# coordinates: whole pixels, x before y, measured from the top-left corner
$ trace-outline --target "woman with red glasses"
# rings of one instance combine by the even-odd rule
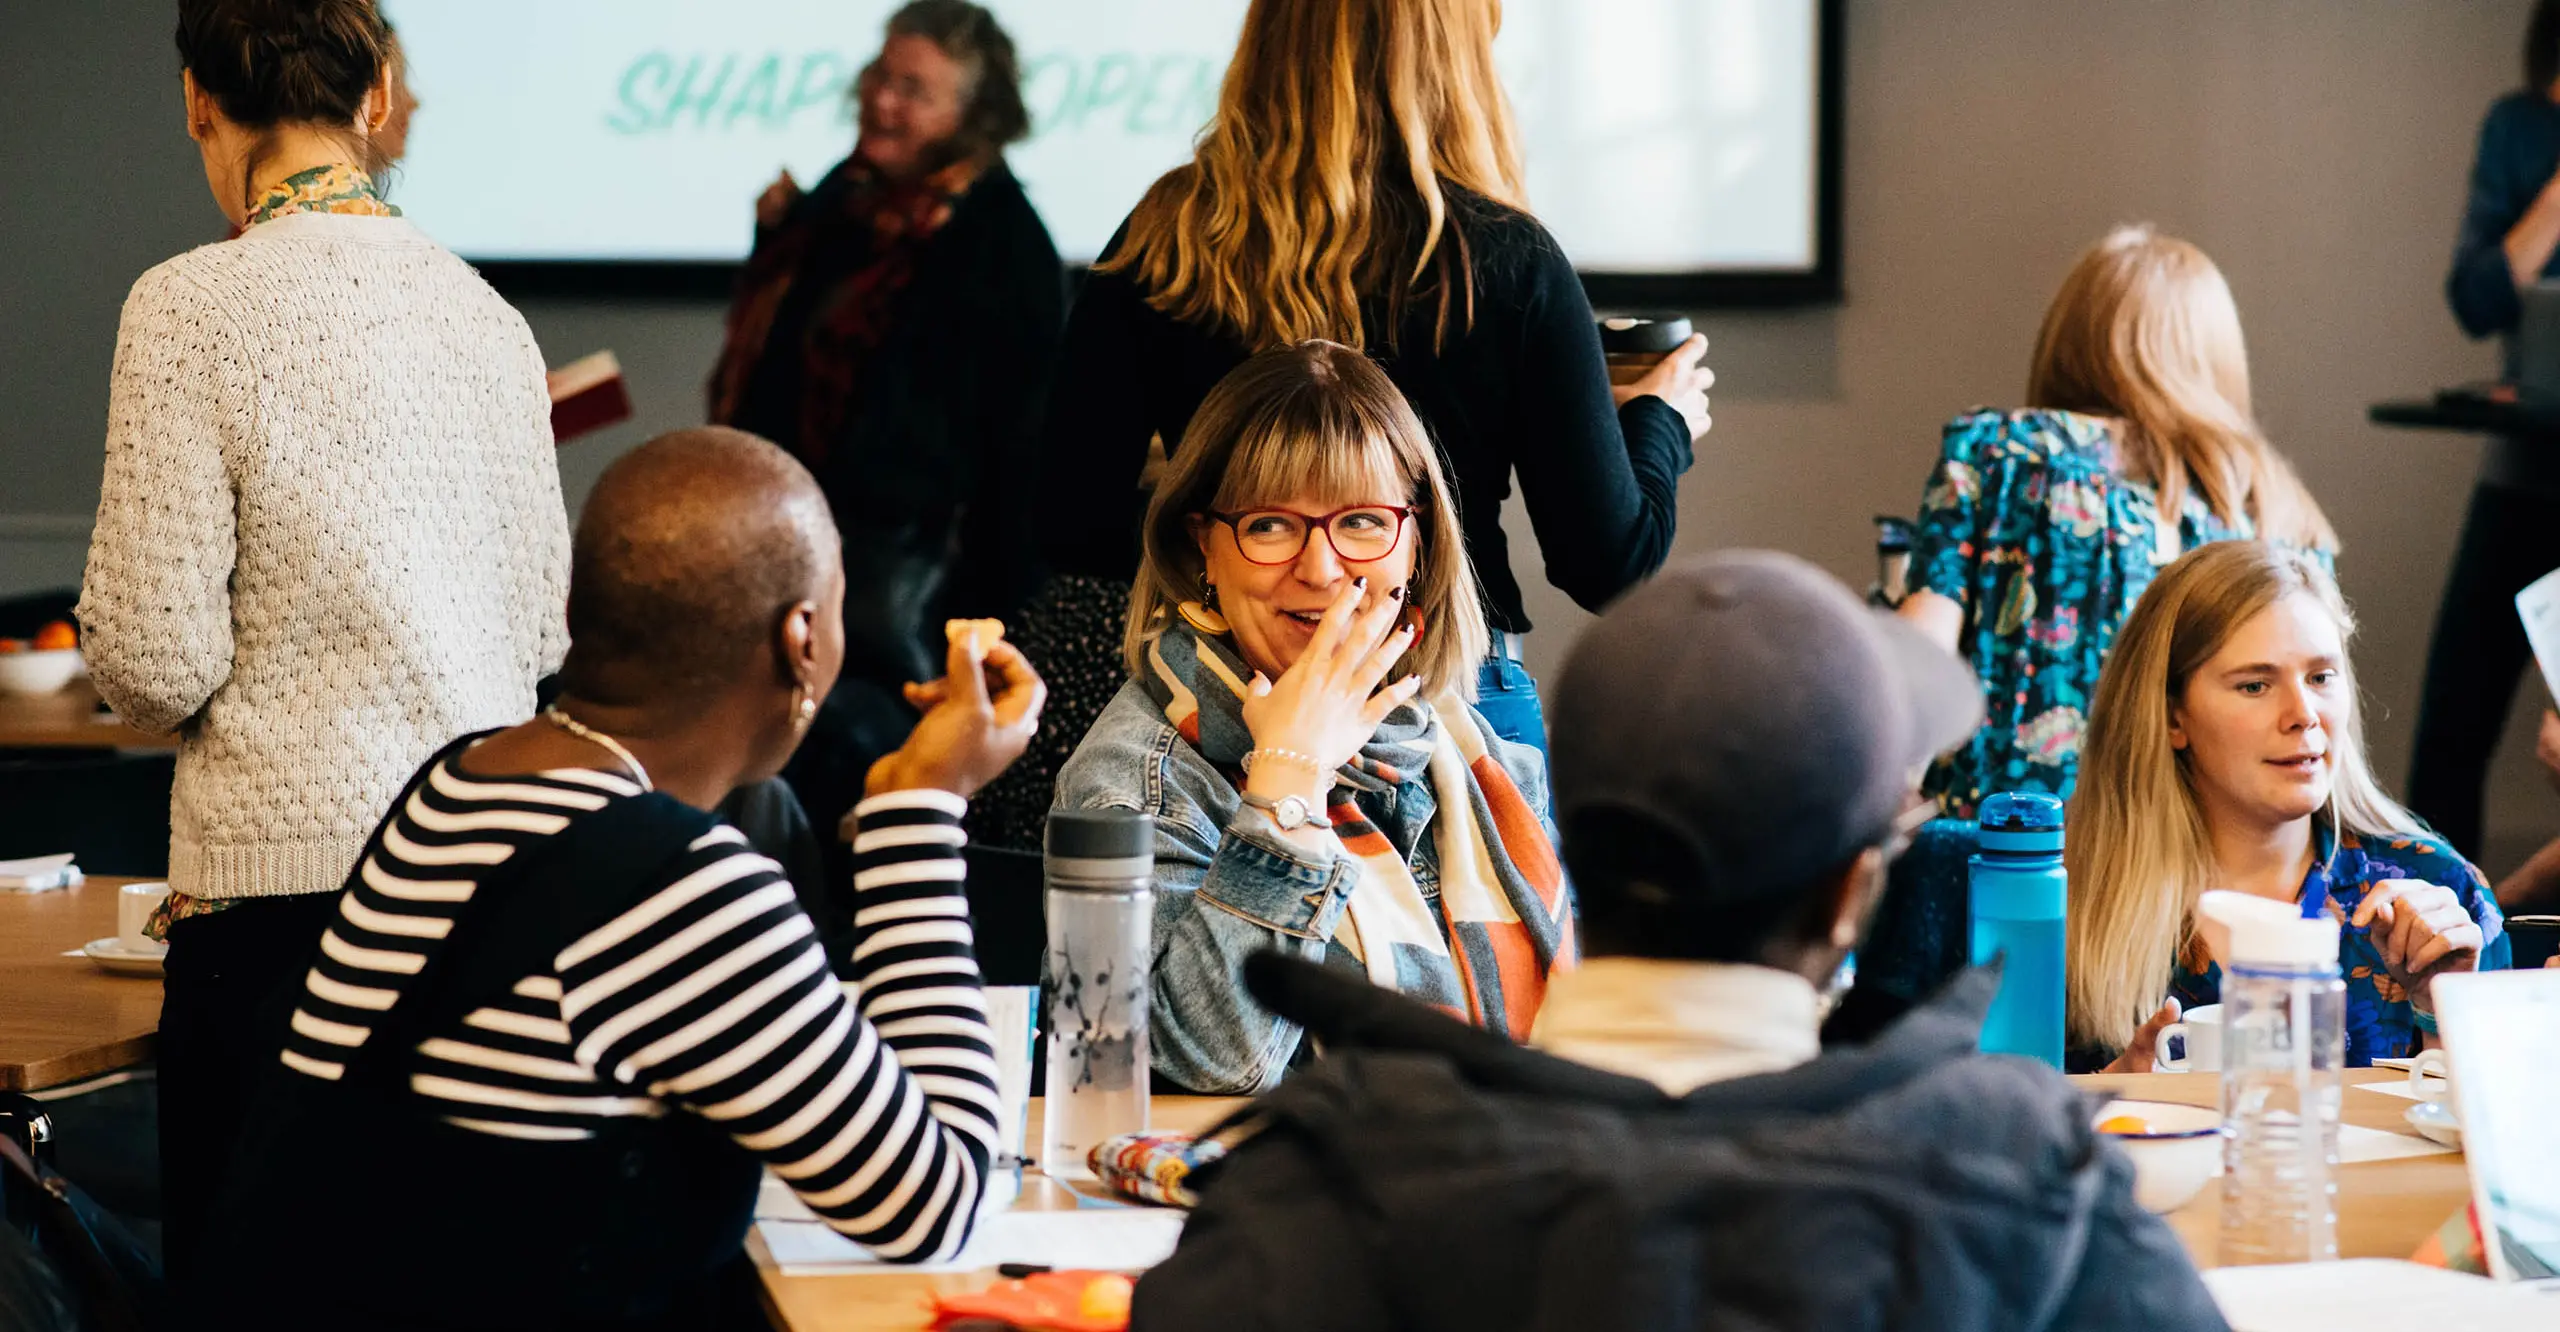
[[[1462,693],[1484,656],[1488,630],[1449,489],[1421,421],[1377,364],[1341,344],[1313,340],[1258,354],[1220,380],[1203,401],[1148,509],[1123,651],[1131,675],[1059,774],[1057,808],[1133,810],[1153,815],[1157,831],[1152,1020],[1154,1070],[1200,1092],[1240,1095],[1272,1087],[1301,1052],[1300,1030],[1255,1006],[1238,979],[1244,957],[1270,947],[1345,968],[1515,1038],[1526,1037],[1555,961],[1573,955],[1572,911],[1546,824],[1546,766],[1535,748],[1502,740]]]

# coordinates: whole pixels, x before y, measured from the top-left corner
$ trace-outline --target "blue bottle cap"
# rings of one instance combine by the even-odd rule
[[[2059,854],[2064,848],[2064,806],[2061,800],[2049,794],[2030,792],[2009,792],[1992,795],[1981,804],[1978,815],[1979,845],[1986,852],[2016,855]]]

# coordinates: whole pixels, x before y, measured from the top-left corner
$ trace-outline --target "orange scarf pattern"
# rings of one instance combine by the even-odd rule
[[[1576,952],[1571,905],[1562,869],[1537,812],[1502,765],[1481,719],[1452,692],[1408,705],[1390,715],[1365,747],[1337,772],[1327,806],[1334,834],[1357,867],[1357,883],[1334,941],[1378,985],[1424,1000],[1477,1025],[1526,1039],[1555,967],[1571,965]],[[1148,688],[1177,732],[1241,789],[1241,758],[1253,745],[1240,716],[1247,670],[1224,640],[1203,636],[1178,619],[1150,648]],[[1438,892],[1425,893],[1416,866],[1428,869]]]

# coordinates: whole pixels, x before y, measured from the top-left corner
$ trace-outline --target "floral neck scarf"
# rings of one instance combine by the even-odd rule
[[[301,171],[277,183],[254,201],[243,222],[243,230],[280,216],[303,212],[322,212],[357,215],[398,217],[402,211],[384,200],[370,175],[348,164],[330,164]]]

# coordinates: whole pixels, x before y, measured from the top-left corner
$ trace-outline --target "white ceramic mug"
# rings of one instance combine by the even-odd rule
[[[2221,1067],[2223,1026],[2221,1004],[2199,1006],[2186,1011],[2181,1020],[2161,1029],[2155,1048],[2154,1069],[2161,1072],[2218,1072]],[[2174,1060],[2168,1055],[2174,1037],[2183,1040],[2183,1053]]]
[[[143,930],[170,890],[166,882],[124,884],[118,895],[118,942],[127,951],[156,951],[164,946],[161,942],[149,939]]]
[[[2412,1099],[2439,1104],[2453,1100],[2453,1073],[2446,1053],[2441,1047],[2424,1051],[2410,1061],[2407,1086]],[[2443,1080],[2432,1088],[2428,1082],[2430,1074]]]

